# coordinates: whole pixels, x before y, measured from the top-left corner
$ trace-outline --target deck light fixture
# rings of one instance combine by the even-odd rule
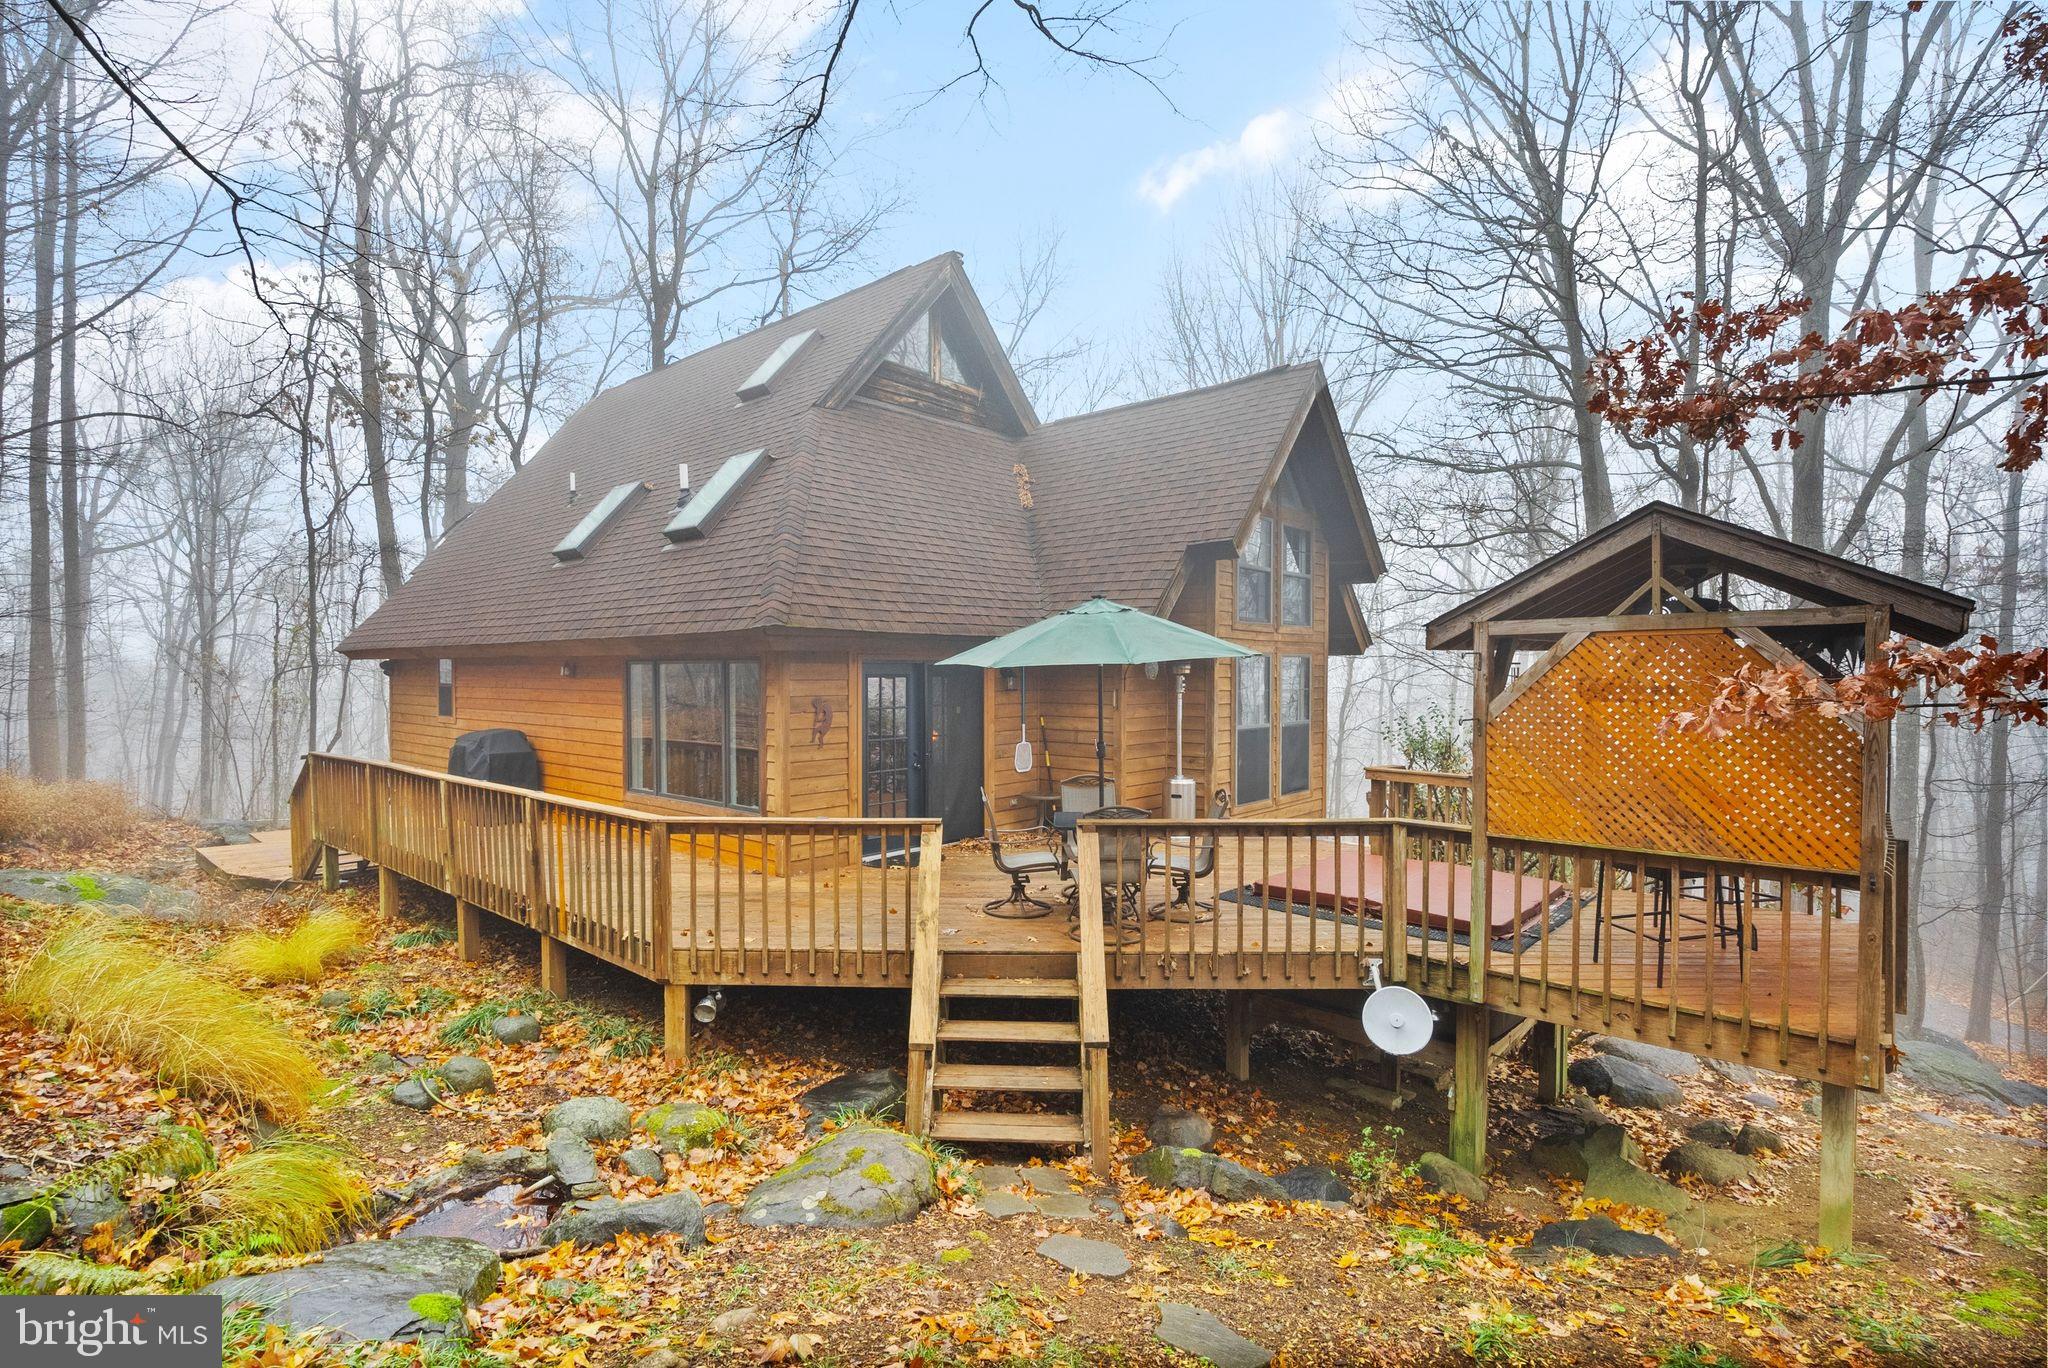
[[[709,1025],[714,1022],[725,1004],[725,995],[722,989],[714,988],[707,992],[692,1007],[692,1017],[700,1025]]]

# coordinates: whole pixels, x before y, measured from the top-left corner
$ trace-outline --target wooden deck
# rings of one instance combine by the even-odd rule
[[[1712,904],[1700,897],[1679,897],[1677,938],[1663,943],[1636,925],[1649,893],[1613,886],[1605,894],[1600,954],[1594,955],[1595,906],[1591,894],[1529,877],[1516,899],[1528,906],[1516,935],[1495,938],[1489,953],[1487,1000],[1500,1010],[1541,1015],[1594,1029],[1624,1029],[1648,1039],[1676,1040],[1710,1020],[1738,1057],[1771,1067],[1790,1067],[1819,1040],[1846,1049],[1855,1031],[1859,921],[1853,893],[1834,904],[1804,894],[1766,900],[1748,928],[1753,947],[1739,954],[1734,936],[1711,934]],[[1195,897],[1209,908],[1175,906],[1170,884],[1156,870],[1137,899],[1146,911],[1103,939],[1110,989],[1363,989],[1370,957],[1381,956],[1377,872],[1368,871],[1365,916],[1357,915],[1356,877],[1310,890],[1331,867],[1378,861],[1353,843],[1299,836],[1289,841],[1220,841],[1215,872],[1197,881]],[[856,863],[829,868],[821,854],[805,872],[778,876],[725,859],[678,852],[671,861],[672,980],[693,985],[780,984],[905,989],[911,985],[912,910],[919,880],[915,866]],[[938,944],[956,971],[1014,978],[1071,974],[1077,942],[1061,887],[1049,877],[1034,881],[1030,893],[1055,906],[1035,919],[1006,919],[983,910],[1011,887],[979,841],[944,849],[938,908]],[[1469,969],[1464,870],[1413,860],[1407,956],[1420,986],[1450,995]],[[274,830],[246,845],[197,848],[201,866],[246,883],[283,883],[292,877],[288,833]]]

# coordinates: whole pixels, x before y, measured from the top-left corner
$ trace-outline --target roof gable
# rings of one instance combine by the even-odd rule
[[[856,396],[901,328],[945,298],[987,327],[953,255],[911,267],[610,389],[573,414],[529,463],[431,549],[404,585],[341,643],[348,655],[444,654],[464,649],[685,638],[779,626],[967,638],[995,635],[1100,592],[1143,606],[1170,607],[1192,556],[1227,554],[1287,460],[1307,461],[1318,507],[1354,513],[1331,518],[1333,579],[1369,580],[1381,572],[1377,551],[1318,366],[1299,366],[1042,426],[1018,392],[1022,434],[941,420]],[[591,509],[568,496],[572,474],[585,491],[645,484],[569,562],[549,554]],[[704,499],[720,471],[733,470],[732,484],[701,536],[664,537],[676,520],[679,465]],[[991,334],[982,340],[1000,390],[1016,383]]]
[[[980,391],[994,421],[987,425],[1012,435],[1025,436],[1039,428],[1038,419],[1015,374],[957,254],[948,254],[923,290],[909,300],[838,379],[821,402],[828,408],[841,408],[864,397],[900,342],[935,316],[942,322],[947,344]]]
[[[1974,601],[1947,591],[1658,500],[1652,502],[1432,620],[1426,631],[1429,649],[1469,649],[1477,623],[1495,620],[1605,616],[1616,614],[1656,571],[1671,585],[1691,593],[1724,573],[1825,607],[1882,606],[1890,609],[1894,630],[1931,644],[1949,644],[1965,631]]]

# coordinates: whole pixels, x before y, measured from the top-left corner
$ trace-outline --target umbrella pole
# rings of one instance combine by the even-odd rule
[[[1098,780],[1098,806],[1106,806],[1106,778],[1105,771],[1103,665],[1097,664],[1097,693],[1098,725],[1095,749]]]

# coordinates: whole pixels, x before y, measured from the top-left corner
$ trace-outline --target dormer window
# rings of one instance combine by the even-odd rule
[[[946,337],[935,309],[905,330],[886,355],[887,361],[928,379],[962,388],[974,388]]]

